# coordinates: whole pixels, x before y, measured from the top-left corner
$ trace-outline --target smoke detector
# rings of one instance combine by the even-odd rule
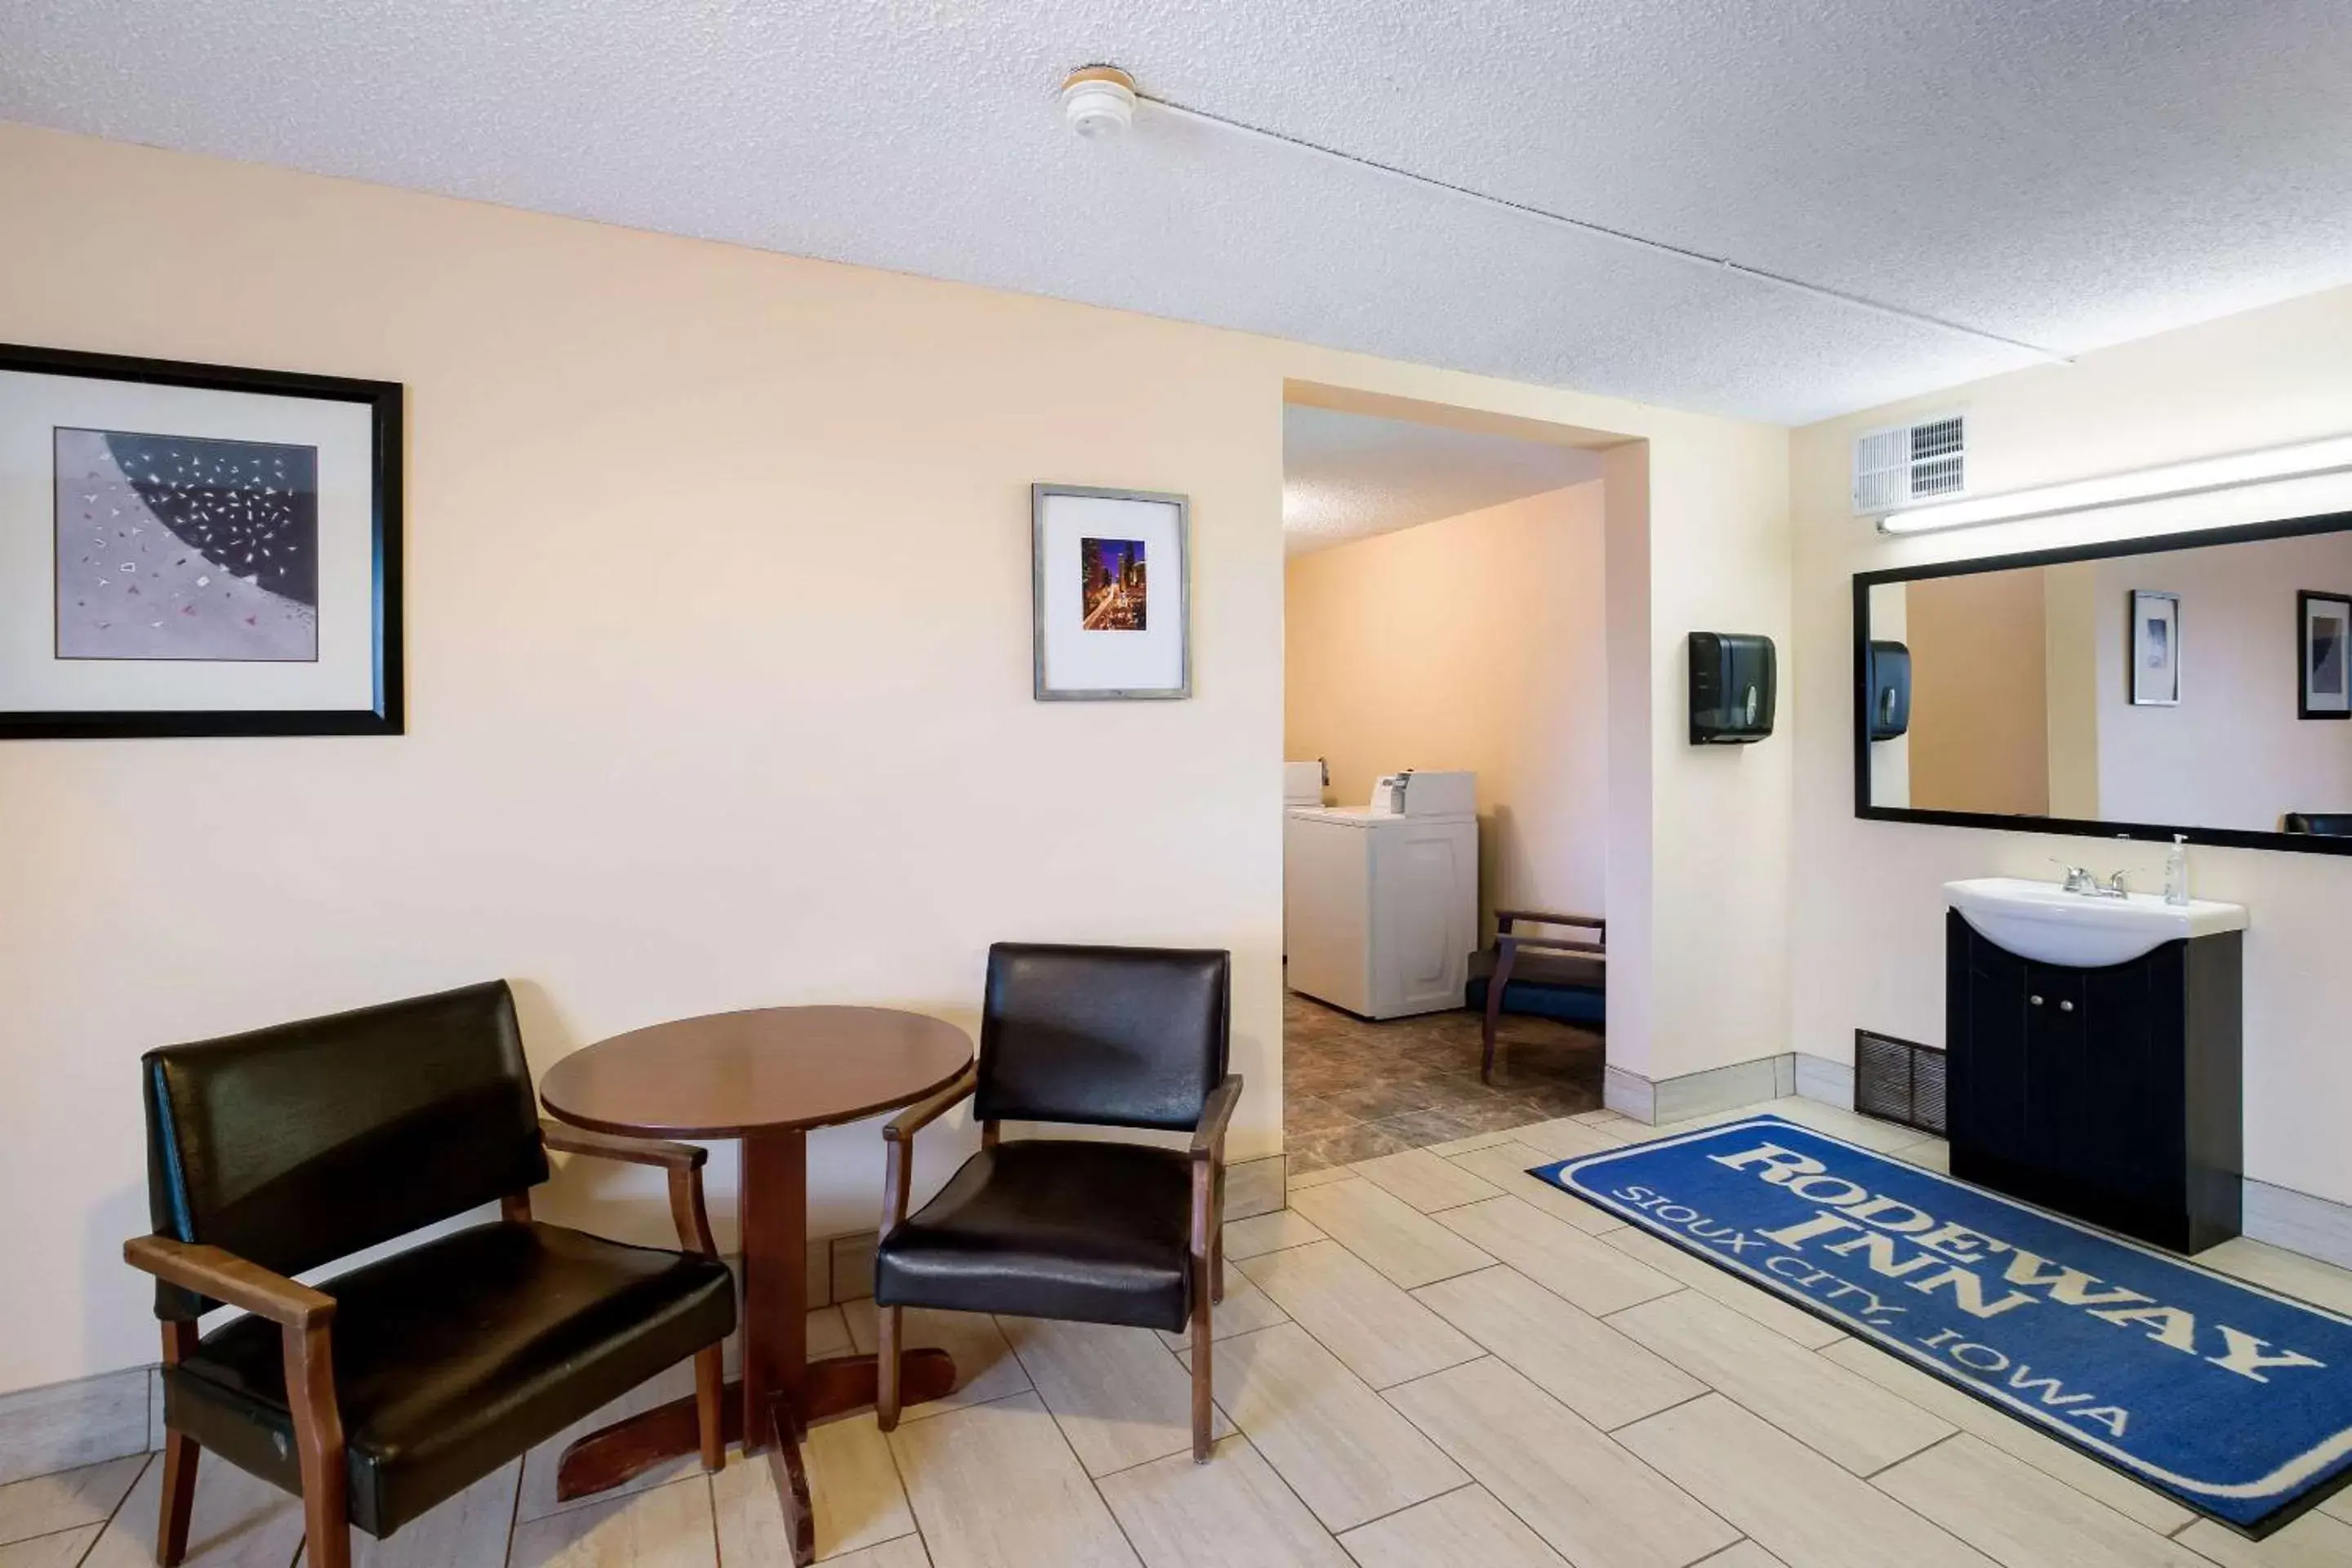
[[[1097,65],[1073,71],[1063,83],[1061,97],[1066,123],[1081,137],[1089,140],[1107,140],[1123,132],[1132,121],[1137,99],[1132,76],[1115,66]]]

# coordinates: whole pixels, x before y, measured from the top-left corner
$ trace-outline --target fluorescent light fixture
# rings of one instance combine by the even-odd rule
[[[1887,514],[1877,525],[1882,533],[1903,534],[2024,520],[2137,502],[2220,491],[2265,482],[2352,471],[2352,435],[2296,445],[2215,457],[2000,494],[1904,509]]]

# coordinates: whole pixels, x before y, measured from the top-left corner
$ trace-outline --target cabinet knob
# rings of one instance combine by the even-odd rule
[[[2030,1004],[2036,1006],[2043,1005],[2043,997],[2039,994],[2032,994],[2029,998]]]
[[[2062,999],[2059,1005],[2061,1012],[2072,1013],[2074,1005],[2071,1000],[2065,1000]]]

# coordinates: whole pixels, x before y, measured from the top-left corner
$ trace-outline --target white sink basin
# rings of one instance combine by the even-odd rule
[[[2250,921],[2242,905],[2196,900],[2184,906],[2168,904],[2158,896],[2138,892],[2117,900],[2066,892],[2058,884],[2014,878],[1988,878],[1945,883],[1946,900],[1980,934],[2004,949],[2030,960],[2077,967],[2098,967],[2128,962],[2169,941],[2244,929]]]

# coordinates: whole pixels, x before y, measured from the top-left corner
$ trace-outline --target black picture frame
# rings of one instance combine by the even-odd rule
[[[2181,649],[2180,595],[2169,591],[2130,589],[2126,614],[2126,662],[2128,703],[2137,707],[2179,707],[2181,703]],[[2166,685],[2159,685],[2151,673],[2144,653],[2142,632],[2152,621],[2165,627],[2163,677]],[[2152,614],[2160,608],[2168,613],[2160,615]]]
[[[404,732],[402,546],[403,523],[404,388],[401,383],[0,343],[0,371],[352,403],[368,409],[371,444],[369,522],[373,622],[370,647],[373,668],[372,701],[366,708],[331,710],[0,710],[0,740],[398,735]]]
[[[2352,721],[2352,707],[2318,709],[2313,708],[2312,667],[2310,635],[2310,607],[2315,603],[2341,607],[2345,623],[2352,627],[2352,595],[2305,590],[2297,592],[2295,633],[2298,719],[2305,721]]]
[[[2140,823],[1874,805],[1871,799],[1869,591],[1879,584],[2201,548],[2206,546],[2352,531],[2352,510],[1991,556],[1977,556],[1853,574],[1853,672],[1850,688],[1854,815],[1858,819],[2171,843],[2177,837],[2197,844],[2352,857],[2352,837],[2221,828],[2195,825]]]

